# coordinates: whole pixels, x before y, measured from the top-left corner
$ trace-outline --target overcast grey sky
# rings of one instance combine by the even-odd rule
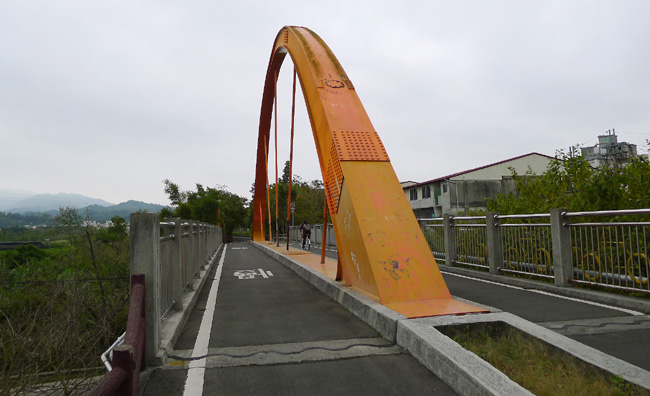
[[[399,180],[423,181],[531,152],[551,155],[574,144],[594,145],[598,135],[615,127],[620,140],[637,144],[641,152],[647,152],[646,139],[650,139],[650,1],[628,1],[436,1],[246,1],[140,1],[45,1],[5,0],[0,3],[0,190],[25,190],[37,193],[79,193],[117,203],[132,199],[168,205],[162,181],[167,178],[190,190],[196,182],[207,186],[226,185],[229,190],[247,197],[254,178],[256,143],[263,82],[274,38],[283,25],[305,25],[324,39],[346,70],[389,154]],[[295,172],[306,180],[321,178],[304,103],[297,114]],[[286,61],[279,81],[280,163],[288,160],[291,63]]]

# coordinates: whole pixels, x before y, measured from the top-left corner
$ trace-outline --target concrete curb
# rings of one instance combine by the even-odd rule
[[[392,341],[396,341],[397,329],[397,321],[406,319],[406,317],[393,311],[378,303],[329,278],[324,275],[305,266],[297,261],[261,244],[251,241],[250,244],[275,259],[295,272],[325,294],[342,305],[357,317],[365,322],[375,329],[385,338]]]
[[[495,395],[532,395],[532,393],[525,389],[488,363],[437,330],[431,325],[414,320],[399,321],[397,343],[406,349],[421,363],[461,395],[489,396]]]
[[[446,272],[463,275],[524,288],[540,290],[564,296],[582,299],[619,307],[642,312],[645,314],[650,314],[650,300],[646,300],[620,295],[614,293],[602,292],[580,288],[572,287],[560,287],[550,283],[530,279],[508,276],[491,274],[487,272],[474,270],[460,267],[448,266],[443,264],[439,266],[441,271]]]
[[[462,363],[466,358],[459,359],[457,354],[463,351],[474,356],[474,362],[467,366],[463,367],[459,364],[459,369],[471,369],[472,375],[476,374],[474,368],[477,361],[485,362],[477,356],[470,352],[465,350],[456,343],[438,331],[435,327],[454,325],[464,325],[476,323],[503,322],[537,338],[587,363],[621,377],[629,382],[650,390],[650,372],[647,371],[548,329],[506,312],[475,315],[430,317],[399,322],[398,326],[403,327],[405,331],[398,328],[398,344],[402,343],[411,345],[420,350],[425,350],[424,356],[438,354],[450,342],[460,347],[462,351],[455,350],[452,356]],[[420,340],[406,340],[411,336],[406,330],[420,337]],[[419,360],[433,371],[438,369],[435,367],[429,367],[430,362],[423,361],[417,356]],[[416,343],[423,339],[428,345],[423,346]],[[504,392],[500,394],[511,394],[510,391]]]
[[[294,260],[256,242],[248,242],[253,246],[267,254],[294,271],[331,298],[337,301],[359,318],[377,330],[381,335],[407,350],[426,367],[461,395],[533,395],[501,372],[436,329],[435,326],[460,325],[473,323],[504,322],[571,354],[584,361],[619,376],[632,383],[650,389],[650,373],[644,370],[514,315],[488,307],[493,313],[409,319],[365,297]],[[563,290],[552,285],[542,284],[549,287],[540,287],[538,282],[515,278],[511,278],[516,286],[541,289],[559,294],[558,290]],[[457,268],[442,267],[440,269],[490,280],[502,282],[505,277],[482,273],[491,277],[475,276],[476,272]],[[603,294],[584,290],[569,289],[577,294],[564,294],[573,297],[592,299],[592,294]],[[630,309],[643,310],[644,304],[639,304],[634,299],[624,298],[631,301],[624,302],[622,306]],[[607,298],[602,298],[600,302],[621,306]]]
[[[226,244],[221,244],[207,266],[200,272],[199,277],[193,280],[193,290],[183,294],[182,307],[182,311],[170,311],[167,316],[162,320],[162,324],[160,332],[161,337],[159,349],[155,356],[156,366],[161,366],[165,364],[169,355],[173,350],[175,344],[183,330],[196,303],[199,295],[207,279],[207,277],[217,259],[222,248]]]

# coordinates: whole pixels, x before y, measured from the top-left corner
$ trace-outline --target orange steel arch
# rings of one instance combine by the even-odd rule
[[[292,58],[300,81],[310,120],[324,182],[327,201],[335,233],[345,284],[359,292],[408,317],[416,317],[474,312],[482,312],[479,308],[453,300],[392,167],[385,149],[361,103],[353,85],[333,53],[320,37],[306,27],[286,27],[280,30],[276,38],[267,71],[260,115],[254,202],[253,229],[253,240],[261,243],[264,239],[268,147],[274,99],[274,81],[287,54]]]

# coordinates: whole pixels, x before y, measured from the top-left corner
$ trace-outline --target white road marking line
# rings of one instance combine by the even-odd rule
[[[482,282],[495,285],[514,289],[521,290],[526,290],[526,289],[519,287],[501,283],[496,282],[482,279],[476,278],[469,276],[454,273],[448,272],[442,270],[439,272],[452,276],[454,276],[466,279],[468,279]]]
[[[643,316],[644,314],[640,312],[618,307],[595,302],[571,297],[564,296],[544,291],[533,289],[527,289],[520,287],[514,286],[492,281],[481,279],[459,274],[443,271],[440,272],[449,275],[472,280],[509,288],[525,291],[536,293],[549,296],[576,302],[583,303],[600,307],[620,311],[636,316]]]
[[[259,269],[259,271],[263,278],[268,278],[268,276],[264,270],[263,269]]]
[[[558,295],[544,291],[538,290],[529,289],[528,291],[541,294],[560,298],[572,301],[580,302],[592,305],[610,309],[616,310],[627,313],[634,316],[643,316],[644,314],[640,312],[623,308],[613,306],[595,302],[564,296]]]
[[[208,354],[208,347],[216,304],[218,289],[226,253],[227,244],[224,248],[209,294],[197,337],[192,354],[192,357],[204,356]],[[204,379],[206,363],[206,358],[195,360],[190,363],[184,389],[183,396],[201,396],[203,392]]]

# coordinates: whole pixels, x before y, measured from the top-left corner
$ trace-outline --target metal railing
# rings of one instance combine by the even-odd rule
[[[336,246],[336,242],[334,230],[332,224],[328,224],[325,231],[324,230],[323,224],[316,224],[312,225],[311,236],[310,240],[313,243],[321,244],[323,239],[323,235],[325,232],[326,241],[326,246]],[[301,233],[298,226],[290,226],[289,235],[291,242],[302,243],[302,238]]]
[[[499,221],[498,227],[502,242],[501,246],[504,262],[499,269],[504,272],[520,273],[542,277],[552,278],[554,272],[552,266],[552,244],[550,214],[538,214],[534,215],[513,215],[495,216]]]
[[[112,369],[104,376],[88,394],[92,396],[117,395],[115,394],[130,396],[138,394],[138,382],[140,372],[146,368],[145,351],[146,320],[145,315],[145,275],[131,275],[131,293],[126,334],[124,344],[116,347],[113,351]]]
[[[460,265],[487,270],[494,274],[523,274],[531,277],[552,279],[557,286],[567,286],[570,282],[583,283],[650,293],[650,268],[650,209],[619,211],[577,212],[555,209],[550,214],[504,215],[490,213],[486,216],[472,217],[456,217],[448,215],[441,219],[419,219],[424,236],[437,260],[451,266]],[[608,219],[594,222],[593,218]]]
[[[470,265],[476,267],[488,268],[487,263],[486,230],[485,217],[455,217],[452,225],[456,243],[456,262],[460,264]]]
[[[581,212],[565,213],[567,224],[571,231],[572,253],[572,260],[574,264],[575,282],[604,285],[610,287],[650,292],[649,272],[650,242],[648,238],[650,234],[650,221],[629,221],[628,217],[650,215],[650,210],[635,210],[633,211],[619,211]],[[593,222],[583,221],[594,217],[605,218],[605,221]],[[627,217],[622,221],[611,221],[612,217],[616,218]],[[569,221],[576,218],[574,223]]]
[[[422,219],[420,224],[425,238],[431,249],[435,259],[440,262],[446,262],[445,245],[445,235],[443,222],[442,218],[437,219]]]

